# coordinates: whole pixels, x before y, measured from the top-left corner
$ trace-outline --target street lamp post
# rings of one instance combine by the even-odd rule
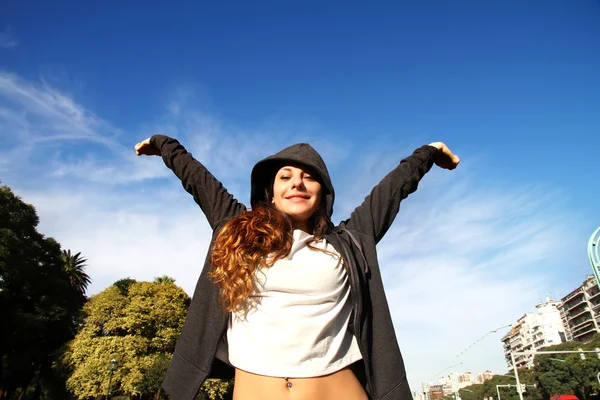
[[[511,352],[510,355],[511,355],[511,359],[515,375],[516,382],[517,386],[517,391],[519,395],[519,399],[522,400],[523,400],[523,396],[519,379],[518,372],[515,360],[514,355],[515,352]]]
[[[520,396],[522,396],[522,391],[526,390],[524,388],[528,386],[538,387],[536,385],[536,384],[529,385],[525,384],[522,386],[518,384],[516,385],[506,384],[508,385],[496,385],[497,392],[498,396],[498,400],[501,400],[499,389],[500,387],[507,388],[516,387],[516,388],[519,392]]]
[[[111,386],[111,382],[114,370],[116,369],[116,361],[114,358],[110,361],[109,368],[109,378],[107,390],[106,395],[106,400],[110,399],[109,398]]]
[[[472,347],[481,341],[489,335],[495,333],[499,330],[505,328],[513,326],[509,324],[510,325],[505,325],[498,328],[492,330],[483,335],[478,339],[465,348],[456,355],[453,360],[453,365],[457,365],[456,362],[459,357],[465,353]],[[459,394],[458,379],[455,383],[454,379],[452,382],[453,388],[455,395],[455,400],[461,400]]]

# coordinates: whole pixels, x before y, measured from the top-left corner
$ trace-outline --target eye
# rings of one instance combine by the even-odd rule
[[[307,180],[312,181],[316,180],[310,175],[306,174],[305,176],[304,174],[304,178]]]
[[[290,178],[290,176],[288,175],[281,175],[279,179],[282,180],[289,180]]]

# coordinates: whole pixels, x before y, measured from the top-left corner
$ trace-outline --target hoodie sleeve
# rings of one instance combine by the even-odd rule
[[[412,155],[402,160],[398,166],[384,177],[372,190],[360,206],[355,209],[345,224],[348,229],[352,229],[375,238],[376,243],[381,240],[393,222],[400,207],[400,202],[417,189],[419,181],[431,169],[438,149],[432,146],[427,145],[416,149]]]
[[[167,167],[171,169],[180,180],[186,191],[191,194],[204,213],[213,231],[220,222],[240,214],[246,207],[234,198],[208,170],[205,166],[194,158],[177,140],[164,135],[153,135],[150,141],[151,145],[159,151]]]

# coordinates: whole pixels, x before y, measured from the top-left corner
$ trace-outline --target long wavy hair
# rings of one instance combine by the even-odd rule
[[[220,300],[221,308],[226,312],[248,312],[248,299],[256,290],[256,270],[271,267],[276,261],[285,257],[289,252],[293,243],[293,227],[291,219],[285,214],[274,207],[271,202],[266,200],[257,205],[253,210],[246,211],[227,222],[218,235],[213,245],[211,253],[211,259],[212,268],[209,275],[220,288]],[[320,207],[311,218],[311,224],[313,228],[314,242],[320,241],[332,226],[331,222],[325,211],[325,195],[323,195]],[[265,199],[271,199],[270,190],[266,190]],[[321,250],[312,246],[308,244],[312,249]]]

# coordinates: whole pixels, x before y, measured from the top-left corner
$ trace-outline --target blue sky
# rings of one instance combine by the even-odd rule
[[[559,299],[581,283],[590,270],[586,252],[587,238],[600,224],[597,165],[600,118],[600,1],[491,1],[348,2],[272,1],[203,3],[171,2],[151,7],[146,2],[63,2],[30,4],[9,0],[0,4],[0,179],[39,211],[41,231],[88,258],[92,295],[126,275],[143,280],[168,273],[191,294],[200,270],[211,233],[200,211],[159,159],[135,158],[132,145],[158,131],[179,138],[241,201],[248,201],[250,168],[256,161],[288,144],[309,141],[324,155],[337,189],[334,220],[344,219],[386,172],[419,145],[442,140],[463,159],[456,172],[433,170],[406,203],[379,249],[388,298],[413,390],[452,362],[453,355],[490,330],[513,322],[549,295]],[[463,356],[461,370],[505,372],[499,333],[486,339]]]

